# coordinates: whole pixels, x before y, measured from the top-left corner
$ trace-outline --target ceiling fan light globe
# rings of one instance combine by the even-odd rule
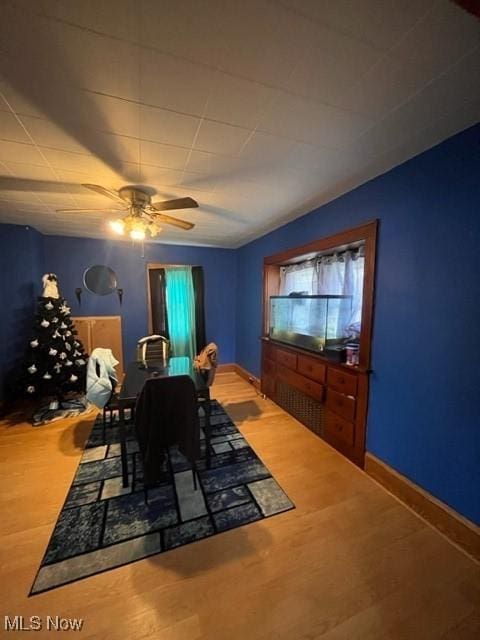
[[[144,240],[145,238],[145,232],[141,229],[135,228],[137,229],[132,229],[130,232],[130,236],[132,240]]]
[[[153,223],[149,223],[148,228],[149,233],[152,238],[158,235],[162,230],[159,226],[152,222]]]
[[[113,231],[119,235],[124,235],[125,233],[125,224],[123,220],[119,219],[113,221],[112,222],[111,220],[110,225]]]

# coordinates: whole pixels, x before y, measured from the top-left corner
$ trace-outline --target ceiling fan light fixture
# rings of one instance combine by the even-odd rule
[[[111,229],[118,235],[129,235],[132,240],[144,240],[148,234],[152,239],[159,234],[162,229],[154,222],[141,217],[138,215],[129,215],[124,218],[111,221],[110,224]]]
[[[117,191],[93,184],[83,184],[83,186],[95,192],[103,195],[113,200],[118,204],[122,204],[124,211],[128,212],[125,217],[109,221],[109,227],[118,235],[128,235],[134,240],[143,240],[148,236],[155,238],[162,230],[157,221],[185,230],[190,230],[194,228],[195,224],[169,215],[162,212],[188,208],[195,208],[199,206],[197,202],[189,197],[178,198],[160,202],[152,202],[149,188],[144,189],[134,186],[125,186]],[[68,213],[80,211],[102,211],[98,209],[61,209],[57,212]],[[118,206],[111,211],[119,211]]]

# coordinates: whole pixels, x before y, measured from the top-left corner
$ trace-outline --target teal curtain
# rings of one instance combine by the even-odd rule
[[[192,369],[190,357],[179,357],[171,358],[169,364],[169,375],[189,375]]]
[[[172,356],[185,356],[193,359],[196,354],[195,321],[195,299],[191,267],[166,267],[165,271],[166,277],[166,303],[171,351]]]

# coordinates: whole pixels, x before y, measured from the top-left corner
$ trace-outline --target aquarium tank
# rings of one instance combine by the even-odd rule
[[[270,296],[270,308],[269,337],[275,340],[313,351],[322,352],[325,347],[341,343],[347,335],[346,330],[351,320],[352,306],[352,296],[330,295],[293,295],[288,296]]]

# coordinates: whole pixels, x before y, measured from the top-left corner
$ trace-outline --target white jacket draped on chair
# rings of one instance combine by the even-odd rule
[[[88,401],[102,409],[108,402],[111,396],[113,389],[112,380],[115,384],[118,380],[115,367],[118,363],[110,349],[104,348],[95,348],[90,356],[87,368],[86,397]]]

